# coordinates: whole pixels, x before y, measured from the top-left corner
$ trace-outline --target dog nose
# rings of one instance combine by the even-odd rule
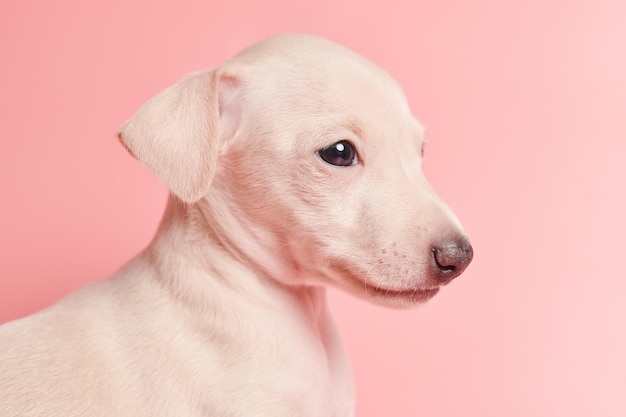
[[[447,242],[440,246],[433,247],[432,251],[434,275],[438,280],[445,283],[460,275],[470,263],[473,257],[473,250],[471,244],[466,239]]]

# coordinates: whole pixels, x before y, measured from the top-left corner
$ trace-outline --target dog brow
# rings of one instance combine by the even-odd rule
[[[354,121],[351,121],[346,124],[346,128],[354,133],[357,137],[362,138],[363,136],[363,131],[358,122]]]

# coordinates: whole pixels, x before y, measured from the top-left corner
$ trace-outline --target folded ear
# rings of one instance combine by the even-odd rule
[[[168,186],[171,192],[187,203],[192,203],[202,198],[208,191],[214,174],[219,146],[220,125],[219,127],[220,110],[217,73],[212,71],[192,74],[173,86],[161,92],[141,107],[119,130],[118,137],[131,154],[149,168],[153,174]]]

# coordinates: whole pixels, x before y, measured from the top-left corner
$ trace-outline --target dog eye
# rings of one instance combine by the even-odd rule
[[[349,142],[344,140],[319,150],[318,154],[322,160],[332,165],[339,166],[349,166],[357,163],[356,152],[354,146]]]

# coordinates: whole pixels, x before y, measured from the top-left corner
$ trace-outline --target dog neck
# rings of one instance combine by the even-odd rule
[[[233,300],[243,300],[247,303],[279,309],[283,308],[290,314],[298,310],[301,319],[307,322],[311,329],[323,339],[325,323],[329,318],[327,308],[325,288],[320,286],[286,285],[277,280],[266,270],[230,248],[219,236],[220,231],[215,229],[200,203],[189,205],[180,201],[175,196],[170,196],[164,215],[155,238],[145,253],[155,270],[155,277],[173,296],[201,315],[201,309],[205,308],[209,299],[213,306],[216,300],[229,300],[223,307],[228,311]]]

